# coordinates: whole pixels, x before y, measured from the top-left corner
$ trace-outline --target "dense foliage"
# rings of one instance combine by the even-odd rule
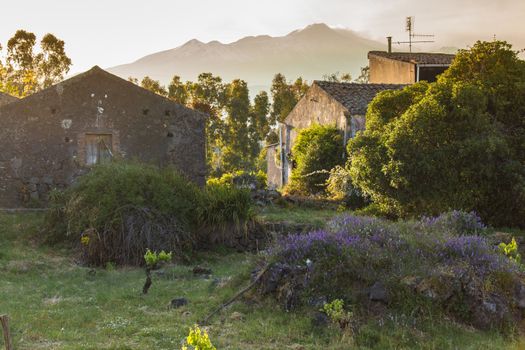
[[[201,188],[187,180],[172,169],[159,169],[151,166],[132,163],[116,162],[95,167],[87,174],[80,178],[76,184],[62,192],[55,192],[51,199],[51,209],[47,216],[47,230],[48,240],[58,242],[66,240],[75,243],[80,243],[85,261],[90,264],[101,265],[110,262],[121,264],[143,264],[143,255],[147,248],[157,251],[173,251],[176,257],[184,257],[195,247],[206,242],[211,231],[218,231],[222,227],[244,225],[253,218],[250,195],[247,191],[218,185]]]
[[[24,30],[19,30],[7,41],[5,60],[0,59],[0,92],[4,92],[19,97],[23,97],[27,96],[61,81],[68,72],[72,63],[65,51],[65,42],[61,40],[49,33],[43,36],[40,42],[40,50],[35,52],[37,41],[35,34]],[[0,44],[0,51],[3,49]]]
[[[330,171],[328,179],[326,183],[326,191],[330,198],[338,201],[342,201],[347,208],[356,209],[361,208],[369,202],[367,198],[362,194],[360,190],[353,185],[348,169],[342,166],[338,165],[331,169]]]
[[[293,146],[290,158],[294,164],[291,175],[288,191],[304,194],[311,194],[324,193],[330,170],[336,166],[344,163],[344,155],[343,138],[340,131],[334,126],[328,126],[314,125],[300,131]]]
[[[349,143],[349,153],[351,157],[350,174],[356,185],[386,212],[401,216],[435,215],[449,209],[476,210],[489,224],[507,226],[524,226],[525,204],[525,101],[522,97],[525,93],[525,62],[519,59],[516,52],[506,42],[495,41],[491,42],[477,42],[470,50],[460,50],[450,68],[434,83],[421,82],[399,91],[380,92],[370,105],[366,119],[366,130]]]
[[[256,189],[261,190],[266,189],[267,185],[267,174],[260,170],[256,172],[251,172],[240,170],[237,171],[223,174],[221,177],[213,178],[214,177],[207,179],[207,185],[211,186],[214,185],[232,187],[244,188],[253,190]]]
[[[129,80],[144,88],[182,104],[205,113],[209,116],[207,120],[207,157],[210,173],[215,176],[240,170],[251,171],[264,169],[267,161],[261,155],[265,155],[264,143],[271,144],[276,142],[275,126],[277,121],[283,121],[308,88],[308,83],[301,78],[297,78],[294,82],[287,81],[285,76],[277,73],[272,81],[271,92],[271,103],[269,94],[265,91],[260,91],[251,101],[247,82],[241,79],[235,79],[229,83],[223,81],[221,77],[215,76],[211,73],[201,73],[196,80],[183,82],[179,76],[174,76],[167,88],[158,81],[154,80],[147,76],[140,81],[134,77]]]
[[[474,213],[447,213],[442,216],[417,222],[395,223],[374,218],[345,215],[336,218],[329,223],[327,229],[306,234],[294,234],[281,238],[269,252],[268,261],[273,264],[260,287],[261,293],[274,295],[288,310],[303,305],[311,305],[340,298],[354,310],[363,312],[370,300],[379,300],[371,291],[375,286],[381,290],[379,301],[391,307],[408,313],[443,312],[482,328],[510,326],[515,319],[521,319],[521,308],[525,306],[525,297],[521,291],[525,289],[523,269],[516,261],[505,256],[491,240],[485,237],[486,230]],[[473,231],[484,235],[472,235]]]

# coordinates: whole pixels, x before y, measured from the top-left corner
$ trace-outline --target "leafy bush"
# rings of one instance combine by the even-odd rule
[[[332,322],[338,324],[341,329],[345,329],[353,318],[353,312],[344,310],[344,301],[340,299],[336,299],[331,302],[324,304],[321,310],[329,317]]]
[[[518,263],[522,262],[521,261],[521,256],[518,250],[518,245],[514,237],[513,237],[510,243],[507,244],[503,242],[499,244],[499,248],[501,252],[507,256],[510,259]]]
[[[229,222],[238,223],[252,218],[250,197],[245,191],[217,186],[205,189],[200,188],[180,175],[172,169],[159,169],[152,166],[135,163],[115,162],[94,167],[89,173],[79,179],[77,183],[63,192],[55,192],[51,197],[51,209],[46,216],[48,240],[52,242],[68,241],[76,244],[80,243],[85,261],[92,265],[103,265],[108,262],[139,265],[144,264],[143,254],[146,249],[172,251],[179,257],[185,257],[195,247],[208,239],[206,234],[208,226]]]
[[[158,264],[168,262],[172,260],[172,253],[167,253],[164,251],[159,252],[161,253],[153,252],[149,249],[147,249],[144,258],[146,265],[148,268],[155,269],[155,268]]]
[[[216,347],[212,345],[211,341],[206,330],[201,330],[197,325],[190,329],[189,335],[187,336],[185,344],[182,346],[182,350],[216,350]]]
[[[260,293],[272,295],[288,309],[309,304],[316,300],[351,300],[354,306],[369,304],[368,295],[362,292],[377,283],[385,286],[388,297],[386,301],[390,307],[411,313],[423,307],[437,307],[441,312],[450,314],[460,320],[482,328],[488,327],[507,327],[513,322],[521,319],[521,311],[517,305],[525,305],[525,274],[515,261],[507,258],[486,237],[475,235],[464,235],[469,231],[447,229],[438,236],[419,230],[427,223],[426,219],[415,225],[408,223],[393,223],[382,219],[349,215],[343,215],[331,221],[325,230],[315,231],[308,234],[295,234],[280,238],[268,252],[268,260],[271,266],[259,286]],[[493,307],[506,311],[494,314]],[[360,310],[366,312],[366,306]]]
[[[362,194],[360,190],[353,185],[350,175],[347,169],[338,165],[330,170],[330,174],[327,182],[326,191],[333,199],[343,201],[348,208],[355,209],[363,207],[368,201]]]
[[[252,201],[250,191],[246,189],[238,189],[231,186],[225,186],[216,184],[210,185],[205,188],[201,202],[201,222],[203,227],[224,233],[228,233],[228,226],[233,225],[236,230],[246,230],[245,225],[254,219],[255,214],[252,207]]]
[[[350,173],[355,184],[386,212],[402,217],[411,217],[425,215],[435,216],[451,208],[469,211],[474,210],[488,223],[494,226],[525,226],[525,153],[522,148],[525,141],[525,101],[522,97],[525,93],[525,64],[505,41],[477,42],[470,50],[460,50],[449,69],[434,83],[419,82],[400,90],[383,92],[377,95],[369,106],[366,118],[366,130],[350,141],[348,151],[351,156]]]
[[[337,165],[342,165],[344,162],[344,154],[343,139],[340,131],[334,126],[326,126],[314,125],[299,132],[291,153],[291,159],[294,164],[291,175],[288,191],[307,195],[321,193],[325,191],[326,182],[329,176],[329,171]]]
[[[267,178],[266,174],[262,171],[254,172],[249,172],[242,170],[240,170],[235,172],[223,174],[220,178],[211,178],[207,180],[207,184],[215,186],[217,185],[224,186],[233,186],[238,188],[259,189],[265,189],[267,186]]]

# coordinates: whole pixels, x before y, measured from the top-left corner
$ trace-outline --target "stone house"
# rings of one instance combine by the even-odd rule
[[[315,81],[305,95],[287,117],[285,121],[279,125],[280,142],[267,147],[268,181],[270,187],[282,187],[287,183],[292,167],[288,158],[298,131],[313,124],[328,125],[334,125],[340,129],[344,136],[345,146],[349,138],[354,137],[357,131],[365,129],[365,117],[368,105],[378,92],[393,89],[399,89],[409,84],[424,80],[432,82],[449,67],[455,56],[451,54],[435,53],[419,53],[391,52],[391,42],[389,42],[389,51],[372,51],[368,52],[369,66],[369,84],[338,83],[322,81]]]
[[[369,83],[401,84],[411,84],[424,80],[430,82],[436,81],[438,75],[444,72],[450,65],[456,55],[451,54],[437,53],[418,53],[398,52],[370,51],[368,55],[370,74],[369,79]]]
[[[205,146],[205,133],[206,115],[183,106],[96,67],[90,70],[25,98],[0,106],[0,207],[17,207],[27,205],[30,201],[45,202],[50,189],[67,187],[79,176],[87,172],[92,165],[118,158],[138,160],[160,166],[173,165],[190,179],[204,185],[206,173]]]
[[[284,122],[279,125],[280,142],[267,147],[268,181],[269,187],[275,188],[284,186],[288,181],[292,167],[288,157],[292,149],[295,140],[299,131],[314,124],[325,125],[334,125],[342,131],[344,144],[360,130],[364,130],[365,124],[365,116],[368,105],[378,92],[387,90],[400,89],[406,85],[399,84],[364,84],[315,81],[303,97],[297,104],[287,117]]]

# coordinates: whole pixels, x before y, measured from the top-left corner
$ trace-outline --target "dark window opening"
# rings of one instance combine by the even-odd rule
[[[168,132],[167,135],[168,138],[171,138],[175,135],[171,132]]]
[[[142,112],[143,114],[144,115],[148,115],[149,111],[150,110],[146,108],[145,109],[144,108]]]
[[[165,116],[170,116],[171,114],[169,110],[165,110]]]
[[[443,73],[448,67],[425,67],[423,66],[419,68],[419,81],[435,82],[437,80],[437,76]]]

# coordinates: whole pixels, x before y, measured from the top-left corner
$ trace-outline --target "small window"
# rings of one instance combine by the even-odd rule
[[[112,134],[86,134],[85,139],[86,165],[93,165],[101,163],[108,162],[113,158],[112,139]]]

